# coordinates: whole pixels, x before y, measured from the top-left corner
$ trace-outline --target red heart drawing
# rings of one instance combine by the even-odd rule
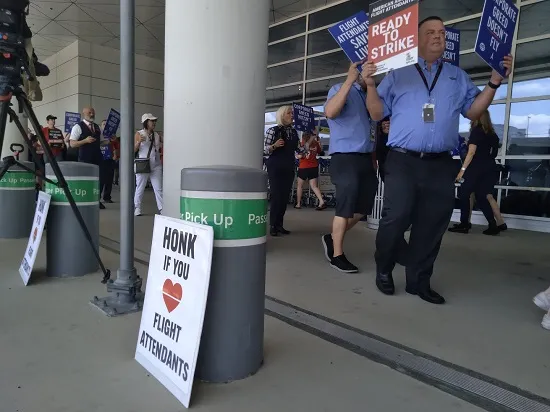
[[[165,283],[164,281],[162,292],[165,305],[169,313],[176,309],[179,305],[181,301],[183,292],[180,283],[172,283],[171,279],[166,279]]]

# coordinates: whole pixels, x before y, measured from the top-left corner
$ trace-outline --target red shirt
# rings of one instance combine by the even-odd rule
[[[323,150],[320,144],[317,140],[313,140],[309,146],[309,150],[304,153],[302,158],[299,161],[299,169],[312,168],[317,168],[319,163],[318,164],[317,155]],[[305,147],[306,141],[302,140],[301,147]]]
[[[56,156],[62,153],[64,149],[64,144],[65,146],[63,134],[61,130],[56,128],[52,129],[48,127],[43,127],[43,133],[47,142],[50,144],[53,155]],[[56,136],[50,136],[50,131],[54,132]],[[55,140],[51,144],[50,142],[50,137]],[[60,145],[63,145],[63,147],[56,147]]]

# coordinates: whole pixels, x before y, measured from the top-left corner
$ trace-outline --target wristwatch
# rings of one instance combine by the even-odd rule
[[[462,166],[461,171],[466,171],[466,169],[467,168],[463,167]]]
[[[491,88],[495,90],[499,88],[500,86],[501,85],[497,85],[493,83],[490,80],[487,85]]]

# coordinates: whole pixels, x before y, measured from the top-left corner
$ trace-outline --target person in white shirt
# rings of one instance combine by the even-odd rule
[[[135,140],[134,150],[138,159],[149,159],[150,169],[151,173],[136,173],[136,187],[134,200],[135,212],[135,216],[141,216],[142,212],[141,207],[143,196],[149,178],[154,190],[157,206],[159,213],[162,213],[163,206],[162,187],[162,175],[163,171],[161,157],[161,152],[163,143],[162,136],[158,133],[154,131],[156,124],[158,118],[149,113],[142,115],[142,122],[143,128],[136,133]]]

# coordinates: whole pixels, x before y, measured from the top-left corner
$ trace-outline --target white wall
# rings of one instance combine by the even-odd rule
[[[95,107],[97,124],[106,117],[112,107],[120,112],[120,54],[119,50],[79,41],[77,41],[44,61],[51,71],[48,77],[40,78],[44,98],[42,102],[35,102],[34,106],[38,119],[45,124],[45,119],[48,114],[52,114],[58,117],[57,124],[61,129],[64,125],[64,111],[79,112],[86,106]],[[135,118],[134,125],[136,129],[140,128],[140,121],[142,113],[151,112],[160,118],[156,130],[162,130],[163,110],[164,65],[163,61],[140,55],[135,55],[136,68],[135,75]]]

